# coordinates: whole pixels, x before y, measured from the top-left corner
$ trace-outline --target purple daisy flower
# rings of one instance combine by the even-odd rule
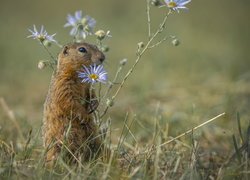
[[[107,79],[107,72],[104,70],[103,65],[99,65],[93,64],[95,65],[90,65],[89,68],[85,66],[84,65],[82,71],[78,72],[78,77],[82,79],[82,82],[92,83],[93,84],[98,82],[105,83],[106,83]]]
[[[63,26],[66,27],[72,27],[70,34],[71,36],[80,37],[84,39],[88,36],[86,35],[91,35],[93,32],[94,26],[95,28],[96,23],[95,19],[87,15],[85,16],[83,16],[82,11],[76,11],[74,16],[70,14],[67,17],[67,23]]]
[[[179,9],[189,9],[184,6],[190,2],[192,1],[190,0],[165,0],[165,4],[166,2],[167,7],[175,11],[179,12]]]
[[[44,42],[42,41],[46,40],[50,42],[54,42],[57,43],[57,42],[54,38],[54,37],[56,34],[56,33],[52,35],[48,35],[47,31],[45,30],[43,25],[42,25],[39,33],[35,25],[33,25],[33,30],[29,29],[28,29],[31,33],[31,35],[27,36],[27,38],[31,38],[39,40],[40,42]]]

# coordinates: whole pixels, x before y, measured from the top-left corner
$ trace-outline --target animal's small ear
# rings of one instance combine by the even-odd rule
[[[68,55],[68,49],[69,49],[67,45],[65,45],[63,49],[63,53],[64,55]]]

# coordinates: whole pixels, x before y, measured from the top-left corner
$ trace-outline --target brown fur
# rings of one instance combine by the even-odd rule
[[[53,75],[47,97],[44,105],[43,134],[44,145],[48,150],[46,157],[46,162],[54,162],[65,143],[68,149],[66,157],[70,157],[72,159],[81,157],[85,161],[96,155],[101,148],[101,139],[98,135],[98,131],[91,114],[95,110],[98,105],[98,102],[95,98],[94,92],[90,92],[90,84],[84,83],[77,77],[77,71],[81,70],[82,65],[100,64],[105,58],[102,52],[99,51],[96,46],[85,43],[73,43],[65,46],[58,57],[58,66]],[[85,53],[79,52],[79,47],[83,47],[88,51]]]

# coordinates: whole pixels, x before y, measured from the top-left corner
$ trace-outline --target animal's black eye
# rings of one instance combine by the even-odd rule
[[[79,52],[86,53],[87,52],[86,48],[82,47],[81,46],[78,50]]]

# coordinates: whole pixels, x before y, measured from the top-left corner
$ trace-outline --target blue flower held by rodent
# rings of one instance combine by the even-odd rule
[[[78,77],[82,79],[82,82],[85,82],[93,84],[98,82],[105,83],[106,83],[107,79],[107,73],[104,69],[102,65],[98,65],[94,64],[93,66],[92,64],[89,68],[85,66],[83,66],[83,70],[79,72],[78,73]]]

